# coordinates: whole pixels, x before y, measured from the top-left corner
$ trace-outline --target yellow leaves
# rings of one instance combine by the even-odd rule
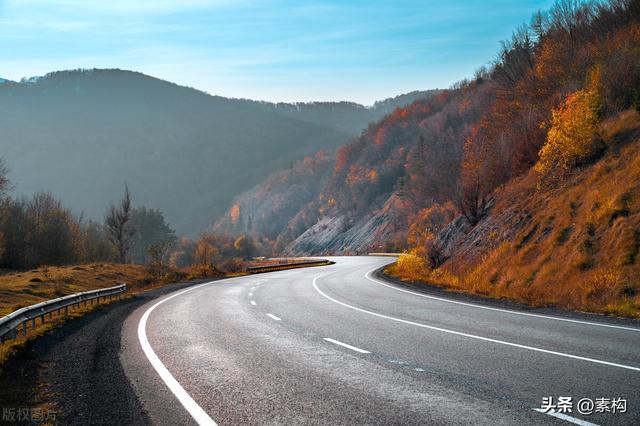
[[[375,169],[371,169],[368,174],[367,176],[369,181],[373,183],[374,182],[376,182],[378,178],[378,174],[376,170]]]
[[[240,205],[236,203],[231,208],[229,212],[230,218],[233,224],[237,223],[239,219],[241,211]]]
[[[418,281],[426,278],[430,269],[423,257],[419,255],[413,250],[408,253],[401,254],[398,259],[396,264],[392,268],[392,274],[399,276],[403,279],[414,281]]]
[[[598,109],[599,99],[596,90],[591,89],[587,90],[580,90],[569,95],[561,106],[552,110],[551,127],[548,132],[546,142],[538,154],[540,158],[534,169],[544,175],[553,174],[563,174],[579,163],[586,160],[595,153],[597,146],[595,139],[597,135]]]

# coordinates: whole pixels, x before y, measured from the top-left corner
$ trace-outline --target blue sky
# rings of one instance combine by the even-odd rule
[[[219,95],[276,101],[346,100],[369,104],[376,100],[415,90],[446,87],[463,78],[472,76],[475,69],[491,60],[499,49],[499,41],[508,37],[516,26],[529,20],[532,12],[550,7],[553,1],[510,0],[470,1],[389,1],[166,0],[0,0],[0,77],[16,80],[57,70],[80,68],[117,68],[134,70]]]

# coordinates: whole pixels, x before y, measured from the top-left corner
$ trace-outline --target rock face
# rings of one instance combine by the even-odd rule
[[[387,243],[397,238],[399,234],[407,232],[407,216],[403,214],[409,201],[393,193],[380,208],[352,223],[344,216],[329,216],[321,218],[318,222],[306,231],[287,246],[286,252],[291,255],[332,253],[337,254],[360,254],[387,248]]]
[[[459,216],[451,222],[438,234],[437,245],[440,249],[444,258],[449,260],[448,267],[460,263],[468,264],[477,262],[490,251],[495,249],[503,242],[512,240],[519,231],[531,221],[531,215],[515,206],[513,206],[500,212],[489,211],[486,217],[481,220],[478,224],[472,227],[464,216]]]

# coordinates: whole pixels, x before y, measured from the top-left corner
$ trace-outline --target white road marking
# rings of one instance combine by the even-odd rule
[[[209,282],[181,291],[163,299],[153,305],[143,314],[138,325],[138,336],[140,344],[149,361],[171,392],[172,392],[183,406],[200,426],[218,426],[215,422],[191,397],[169,371],[156,354],[149,343],[146,333],[146,327],[147,321],[152,311],[160,305],[169,300],[180,295],[211,283]]]
[[[251,302],[250,300],[251,305],[256,306],[256,302],[252,300]]]
[[[477,304],[458,301],[435,296],[428,295],[421,293],[403,289],[397,287],[383,282],[372,277],[371,275],[378,267],[365,274],[365,278],[371,281],[394,290],[415,295],[421,297],[444,302],[476,308],[524,316],[536,317],[546,319],[560,321],[575,323],[594,326],[605,327],[640,332],[640,328],[629,327],[593,322],[572,319],[538,314],[522,312],[512,310],[490,307]]]
[[[330,342],[335,344],[352,350],[361,353],[365,354],[369,354],[370,352],[353,346],[330,338],[324,338],[323,340]]]
[[[254,290],[255,290],[256,287],[254,286],[255,287],[251,287],[252,292]]]
[[[337,300],[327,295],[319,289],[316,282],[323,275],[315,277],[312,284],[316,291],[324,297],[333,302],[354,310],[371,315],[390,320],[446,333],[488,342],[500,344],[507,346],[519,348],[549,354],[610,366],[636,371],[640,372],[640,368],[601,360],[590,358],[529,346],[509,342],[456,331],[401,319],[362,309]]]
[[[247,295],[250,297],[254,296],[253,295],[253,293],[251,292]]]
[[[557,413],[552,410],[547,412],[540,408],[535,408],[532,410],[560,419],[579,425],[584,426],[598,426],[597,424],[586,421],[561,413]]]
[[[265,314],[274,320],[277,321],[281,321],[281,318],[278,317],[270,313]]]

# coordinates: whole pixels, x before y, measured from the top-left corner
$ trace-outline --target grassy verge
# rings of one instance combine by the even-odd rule
[[[478,276],[477,270],[467,275],[459,276],[443,268],[437,269],[430,269],[422,258],[416,255],[408,253],[400,256],[397,262],[387,266],[384,270],[385,274],[405,282],[418,283],[439,287],[448,291],[471,294],[494,299],[507,300],[535,307],[550,307],[640,319],[640,306],[635,300],[634,295],[630,296],[617,292],[608,297],[592,298],[588,288],[592,288],[593,283],[585,283],[586,290],[581,294],[574,294],[572,298],[565,301],[559,301],[554,292],[542,293],[534,298],[531,297],[526,288],[496,286]],[[604,285],[616,277],[603,276]]]

